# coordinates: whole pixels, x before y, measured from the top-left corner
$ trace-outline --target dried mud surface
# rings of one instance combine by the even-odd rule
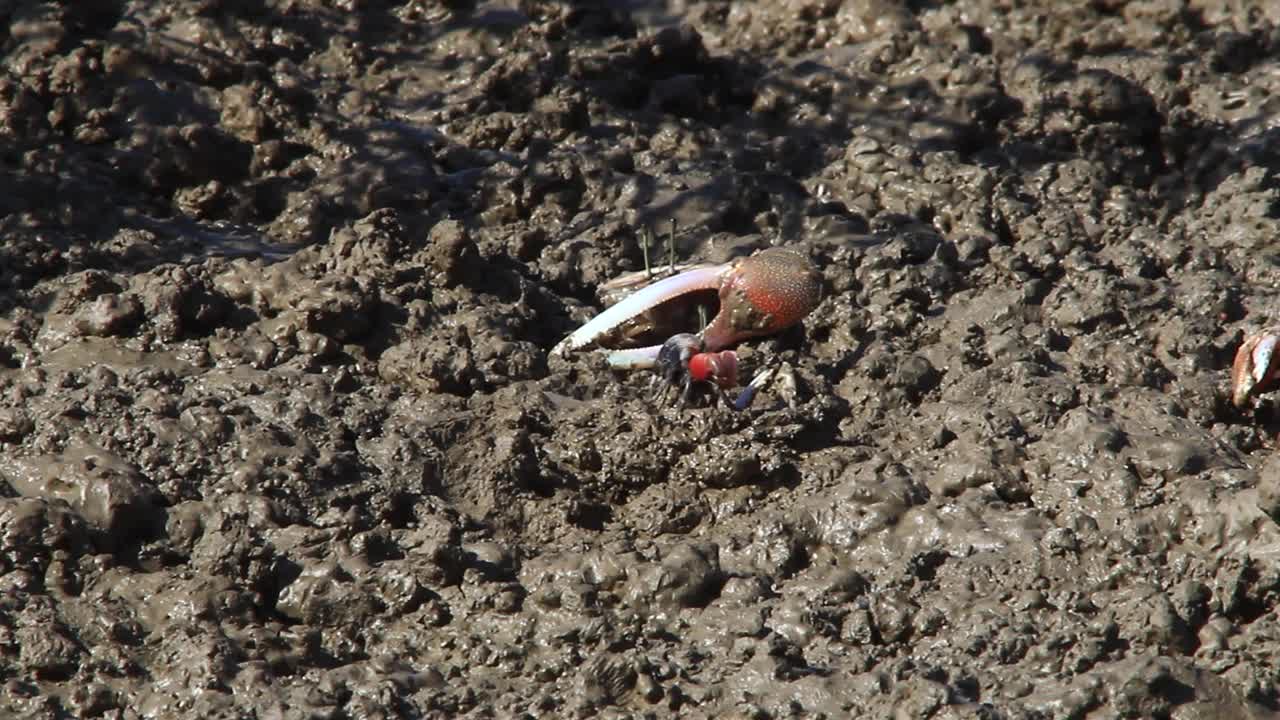
[[[1226,367],[1244,332],[1272,321],[1280,305],[1280,10],[1264,0],[650,2],[203,1],[0,4],[0,715],[31,718],[553,717],[1258,718],[1280,709],[1280,468],[1274,400],[1242,413],[1226,402]],[[674,222],[679,258],[720,261],[777,243],[805,252],[823,269],[826,299],[801,327],[740,349],[746,370],[781,361],[792,374],[745,414],[653,402],[647,377],[612,376],[590,355],[564,360],[547,351],[600,307],[596,286],[641,265],[640,229]]]

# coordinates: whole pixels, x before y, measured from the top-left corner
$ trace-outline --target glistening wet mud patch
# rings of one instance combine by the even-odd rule
[[[668,717],[1270,717],[1280,711],[1276,672],[1280,491],[1275,399],[1238,411],[1225,393],[1229,360],[1245,333],[1271,323],[1278,306],[1277,14],[1268,4],[1148,2],[1022,7],[968,0],[947,4],[843,2],[584,5],[561,2],[331,5],[31,4],[2,10],[0,94],[0,528],[0,709],[13,716]],[[600,285],[643,266],[642,231],[657,229],[661,255],[673,220],[677,262],[719,262],[777,244],[812,257],[824,277],[824,300],[799,328],[739,347],[744,375],[777,363],[788,375],[744,414],[656,401],[649,377],[611,373],[593,357],[550,358],[549,349],[601,308]]]

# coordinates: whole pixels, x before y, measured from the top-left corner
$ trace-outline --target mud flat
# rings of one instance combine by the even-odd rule
[[[690,3],[208,2],[14,3],[0,11],[0,715],[30,718],[556,717],[1263,718],[1280,711],[1280,466],[1276,400],[1239,412],[1227,401],[1226,372],[1241,337],[1280,313],[1280,5],[1242,0]],[[826,299],[801,327],[740,348],[744,371],[782,361],[795,377],[742,414],[654,403],[647,378],[613,375],[588,356],[565,360],[547,351],[600,308],[596,286],[641,266],[641,228],[675,223],[678,256],[718,262],[778,243],[806,254],[822,269]]]

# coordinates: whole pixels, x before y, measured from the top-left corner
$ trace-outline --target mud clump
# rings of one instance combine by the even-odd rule
[[[1279,305],[1280,17],[1268,3],[996,3],[803,2],[574,4],[362,3],[339,12],[322,3],[25,3],[0,8],[0,185],[0,678],[0,715],[19,717],[972,717],[1272,717],[1279,713],[1280,471],[1274,398],[1237,411],[1225,390],[1230,358],[1244,334],[1273,322]],[[784,376],[745,413],[667,406],[643,377],[611,373],[595,356],[549,357],[549,350],[601,307],[597,287],[644,264],[646,228],[658,229],[650,260],[719,263],[779,244],[810,256],[822,272],[823,300],[799,327],[737,347],[745,376],[773,366]]]

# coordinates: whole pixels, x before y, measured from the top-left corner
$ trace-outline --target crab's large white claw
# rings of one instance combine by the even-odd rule
[[[663,279],[636,291],[580,327],[554,348],[553,353],[564,355],[588,346],[607,333],[640,314],[665,302],[695,291],[719,288],[724,274],[731,268],[727,265],[700,267]]]

